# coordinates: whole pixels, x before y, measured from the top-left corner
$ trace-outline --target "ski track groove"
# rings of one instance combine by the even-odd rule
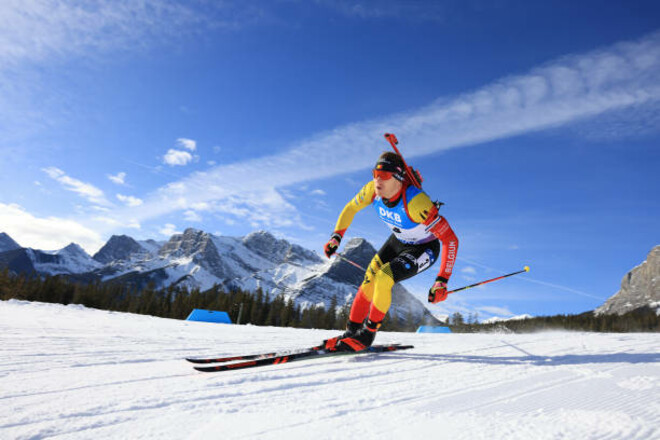
[[[117,381],[91,386],[74,387],[74,388],[59,390],[52,390],[29,394],[2,396],[0,400],[4,399],[24,397],[28,397],[36,395],[55,394],[63,392],[100,387],[111,386],[170,378],[180,377],[183,375],[169,375],[143,379],[136,379],[128,381]],[[369,355],[362,359],[358,358],[340,359],[333,359],[338,367],[328,371],[331,373],[340,372],[346,368],[346,362],[372,362],[376,360],[369,358],[373,355]],[[292,372],[297,369],[304,370],[309,370],[308,376],[317,376],[318,372],[311,370],[308,364],[302,363],[268,367],[264,367],[272,370],[280,368]],[[498,344],[484,347],[479,347],[463,350],[454,351],[440,356],[447,356],[478,352],[506,347],[507,346]],[[136,362],[132,360],[120,362],[116,360],[102,363],[91,363],[78,365],[74,364],[75,368],[82,367],[90,367],[106,365],[118,365]],[[427,362],[417,366],[403,370],[396,370],[408,372],[426,369],[430,365],[437,365],[439,362],[445,364],[450,361],[440,361],[432,359]],[[255,371],[238,371],[235,373],[241,373],[251,381],[255,380]],[[258,380],[281,380],[287,378],[281,374],[271,377],[266,376]],[[382,363],[382,359],[378,359],[376,367],[382,369],[388,369],[389,364]],[[389,353],[384,355],[388,357],[394,357],[396,356],[405,357],[407,353]],[[290,374],[290,378],[298,380],[301,375]],[[397,362],[400,363],[405,363],[405,358]],[[226,375],[232,373],[218,373],[218,375]],[[213,375],[217,373],[198,373]],[[356,380],[362,379],[362,376],[357,376]],[[31,370],[31,372],[39,372],[39,370]],[[259,368],[260,372],[266,373],[266,372]],[[148,360],[144,360],[139,362],[149,362]],[[52,371],[52,369],[46,369],[46,371]],[[239,380],[233,384],[242,382]]]
[[[438,361],[427,361],[418,366],[404,370],[391,368],[392,364],[405,364],[407,360],[392,361],[386,364],[370,359],[372,355],[366,355],[366,361],[373,364],[378,371],[364,370],[363,365],[357,369],[363,374],[354,375],[356,369],[346,370],[346,364],[359,362],[358,358],[340,359],[332,359],[338,367],[328,370],[325,365],[318,368],[312,368],[304,364],[286,366],[287,370],[298,369],[309,369],[308,376],[311,380],[300,382],[301,375],[291,374],[290,378],[294,383],[287,383],[286,378],[279,374],[273,377],[265,377],[266,381],[286,381],[275,386],[267,386],[259,387],[246,393],[242,392],[217,393],[217,390],[208,395],[202,396],[197,393],[191,392],[195,397],[180,399],[171,399],[166,405],[161,402],[151,403],[146,402],[128,409],[105,410],[104,408],[93,408],[92,413],[98,416],[106,416],[128,411],[156,409],[165,406],[186,406],[192,403],[194,407],[199,407],[196,403],[226,399],[241,399],[243,406],[251,406],[262,401],[264,394],[269,394],[269,400],[276,402],[289,399],[288,396],[273,394],[283,390],[289,391],[293,389],[305,394],[317,392],[319,387],[329,387],[334,388],[338,383],[349,382],[357,382],[363,388],[370,388],[378,385],[383,374],[394,372],[405,373],[426,369],[429,363],[437,365]],[[45,418],[29,421],[23,421],[13,425],[1,425],[0,429],[22,424],[34,424],[52,422],[57,420],[88,416],[89,412],[84,413],[60,414],[53,418]],[[152,378],[118,381],[92,386],[95,388],[100,387],[121,385],[159,380],[167,377],[160,376]],[[490,346],[454,351],[453,354],[462,354],[502,348],[500,344]],[[52,390],[50,391],[20,396],[4,396],[0,399],[7,399],[65,392],[67,390]],[[318,381],[319,368],[324,370],[319,373],[344,373],[339,377]],[[93,388],[91,386],[74,387],[70,390],[82,390]],[[241,372],[252,381],[254,372]],[[395,357],[397,353],[388,353],[381,357]],[[188,375],[173,375],[169,378],[177,378]],[[105,364],[88,364],[92,367]],[[273,369],[283,366],[263,367]],[[236,384],[227,384],[226,389]],[[252,398],[253,402],[244,400]]]

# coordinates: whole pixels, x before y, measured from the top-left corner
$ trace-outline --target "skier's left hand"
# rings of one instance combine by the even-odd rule
[[[326,244],[324,247],[324,251],[327,257],[330,258],[337,250],[339,246],[342,239],[341,235],[337,233],[333,233],[330,239]]]
[[[435,282],[429,291],[428,298],[428,302],[434,304],[446,300],[448,295],[447,288],[447,280],[441,277],[437,277]]]

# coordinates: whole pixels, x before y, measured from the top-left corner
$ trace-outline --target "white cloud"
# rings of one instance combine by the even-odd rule
[[[281,153],[213,168],[203,173],[194,173],[173,185],[160,189],[149,196],[136,214],[139,219],[149,219],[181,209],[181,205],[171,203],[172,199],[184,199],[188,205],[204,202],[221,204],[228,203],[227,209],[243,211],[253,219],[262,213],[273,222],[280,214],[260,210],[259,195],[266,190],[272,196],[276,189],[369,168],[387,144],[383,137],[385,132],[394,132],[405,147],[406,158],[412,158],[556,127],[633,106],[660,102],[660,31],[637,41],[617,44],[608,48],[576,56],[568,56],[534,69],[525,75],[507,77],[474,91],[452,98],[443,99],[415,111],[342,126],[297,142]],[[255,202],[241,209],[241,200],[249,195]],[[282,223],[291,217],[293,211],[282,214]],[[342,167],[335,166],[337,156],[342,158]]]
[[[124,172],[120,172],[116,175],[107,175],[108,179],[115,183],[119,185],[125,185],[125,181],[126,173]]]
[[[175,234],[180,234],[181,232],[176,230],[176,226],[174,224],[168,223],[163,226],[163,227],[159,229],[159,233],[165,236],[169,237]]]
[[[461,269],[461,272],[467,274],[476,274],[476,272],[477,272],[475,268],[470,266],[466,266]]]
[[[207,203],[197,203],[191,205],[191,208],[198,211],[207,211],[211,209],[211,205],[210,205]]]
[[[139,206],[143,204],[143,202],[141,199],[131,196],[126,196],[121,194],[117,194],[116,196],[118,200],[119,200],[125,204],[126,206],[133,207]]]
[[[327,7],[349,17],[361,19],[379,19],[395,17],[397,20],[416,21],[429,21],[446,22],[451,17],[457,13],[457,11],[450,11],[448,2],[417,2],[411,1],[389,0],[368,1],[362,0],[315,0],[316,3]],[[488,1],[481,6],[481,10],[488,8]]]
[[[326,194],[327,193],[323,190],[319,189],[315,189],[310,192],[311,195],[325,196]]]
[[[179,138],[178,140],[177,138],[177,143],[180,148],[183,148],[192,151],[196,151],[196,141],[190,139],[184,138]]]
[[[196,212],[192,210],[188,210],[184,212],[184,218],[186,221],[193,222],[200,222],[202,221],[202,217]]]
[[[512,311],[505,307],[497,306],[478,306],[477,309],[480,315],[493,315],[503,317],[510,317],[514,315]]]
[[[53,179],[59,182],[66,190],[74,192],[93,203],[104,206],[109,206],[113,205],[105,198],[103,191],[93,185],[68,176],[65,172],[55,167],[49,167],[42,170]]]
[[[95,53],[119,49],[139,49],[141,42],[148,38],[178,37],[183,32],[192,31],[202,25],[217,21],[218,27],[223,25],[222,17],[209,17],[196,12],[184,3],[168,0],[153,0],[148,2],[128,0],[85,0],[74,2],[54,0],[3,0],[0,10],[0,64],[24,61],[39,61],[44,59],[88,52]],[[226,22],[233,21],[234,17],[228,16]]]
[[[103,241],[98,233],[72,220],[54,217],[41,218],[33,215],[17,204],[6,204],[0,203],[0,224],[3,232],[7,233],[22,246],[48,250],[60,249],[72,242],[79,244],[89,253],[93,254],[103,245]]]
[[[184,166],[191,162],[193,158],[191,154],[185,151],[177,150],[173,149],[169,149],[163,159],[164,163],[171,166]]]

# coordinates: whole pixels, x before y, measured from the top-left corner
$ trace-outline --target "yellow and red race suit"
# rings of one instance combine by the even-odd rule
[[[446,219],[439,215],[437,207],[430,199],[426,193],[414,186],[404,186],[399,196],[392,200],[384,200],[375,194],[374,181],[369,181],[343,209],[337,221],[334,232],[343,237],[354,218],[355,214],[370,205],[374,207],[379,217],[392,231],[392,235],[374,257],[369,265],[363,282],[354,300],[349,319],[354,322],[362,322],[368,315],[371,322],[381,322],[391,305],[391,290],[395,283],[411,277],[429,268],[437,259],[441,242],[439,279],[448,281],[452,273],[458,248],[458,239]]]

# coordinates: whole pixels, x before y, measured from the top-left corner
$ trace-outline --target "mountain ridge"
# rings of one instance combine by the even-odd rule
[[[260,289],[272,296],[282,294],[304,308],[319,305],[329,307],[333,300],[340,306],[351,303],[365,273],[340,259],[325,260],[315,252],[277,237],[267,231],[255,231],[243,237],[218,236],[189,227],[182,233],[172,235],[169,240],[160,244],[152,240],[140,241],[125,235],[113,235],[93,257],[89,255],[77,245],[71,244],[59,251],[49,252],[23,248],[0,252],[0,266],[8,267],[14,272],[67,276],[77,281],[117,283],[128,284],[140,290],[151,284],[155,288],[177,286],[204,291],[217,286],[225,290],[238,289],[253,291]],[[393,291],[393,300],[389,315],[418,324],[438,323],[422,303],[402,286],[396,285]],[[344,256],[366,268],[376,251],[366,240],[357,238],[347,242],[343,251]]]
[[[614,295],[607,299],[605,303],[594,311],[597,314],[616,314],[621,315],[641,307],[648,306],[655,308],[660,312],[660,245],[655,245],[648,254],[646,260],[626,273],[621,282],[621,288]]]

